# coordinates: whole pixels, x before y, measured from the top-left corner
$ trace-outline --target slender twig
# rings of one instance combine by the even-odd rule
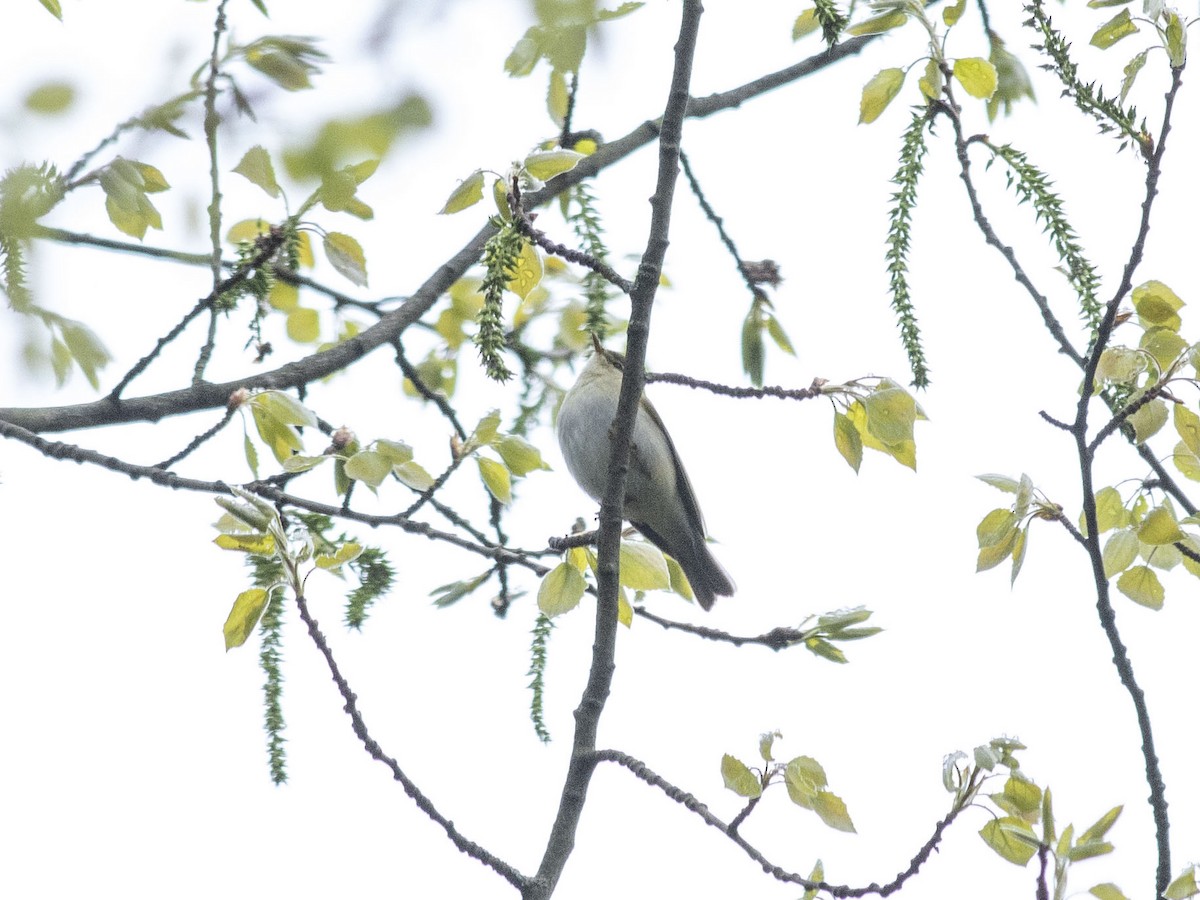
[[[236,411],[236,407],[230,406],[225,412],[221,419],[211,427],[195,437],[181,450],[172,456],[157,464],[152,468],[163,469],[168,469],[175,464],[185,458],[221,431],[232,419]]]
[[[220,72],[220,43],[226,27],[226,16],[225,11],[228,0],[220,0],[217,9],[209,67],[209,72],[204,91],[204,113],[203,128],[209,160],[210,192],[210,204],[208,208],[209,232],[211,247],[210,267],[214,294],[219,297],[217,293],[221,272],[221,199],[217,136],[220,120],[216,110],[217,82]],[[193,383],[201,382],[215,346],[218,313],[215,304],[211,308],[207,335],[194,367]]]
[[[715,394],[737,398],[752,398],[759,399],[770,397],[780,399],[807,400],[822,396],[824,386],[829,383],[824,379],[815,378],[810,386],[802,389],[767,386],[760,388],[734,387],[672,373],[647,373],[645,377],[646,383],[669,383],[708,391]]]
[[[477,844],[465,838],[452,822],[443,816],[429,799],[405,773],[394,758],[387,755],[370,733],[358,705],[358,698],[341,672],[327,641],[309,610],[305,597],[298,593],[295,598],[298,610],[312,640],[325,660],[330,673],[345,704],[344,709],[351,719],[354,731],[371,757],[387,766],[395,780],[401,784],[406,793],[420,810],[441,827],[457,849],[495,871],[516,888],[524,889],[528,879],[515,868]]]
[[[633,610],[635,614],[659,625],[666,630],[677,630],[708,640],[730,644],[734,646],[753,645],[761,645],[776,651],[799,645],[806,633],[796,628],[776,627],[770,631],[757,636],[739,636],[711,628],[667,619],[652,613],[643,606],[634,606]]]
[[[908,867],[884,885],[873,883],[864,887],[855,887],[813,881],[803,875],[785,870],[773,864],[767,857],[727,824],[709,811],[708,807],[691,794],[670,783],[639,760],[623,752],[605,749],[596,751],[592,756],[593,762],[613,762],[623,767],[645,783],[660,790],[668,797],[698,816],[706,823],[727,836],[751,858],[766,874],[780,882],[801,885],[807,890],[819,890],[836,897],[853,898],[875,895],[886,897],[900,890],[919,870],[941,843],[945,831],[968,805],[957,805],[935,825],[932,835],[911,859]]]
[[[686,153],[681,151],[680,156],[681,169],[692,191],[705,215],[718,231],[718,235],[732,257],[740,273],[752,295],[757,298],[763,295],[763,291],[756,283],[735,245],[731,237],[725,229],[723,218],[719,216],[709,202],[692,168]]]
[[[548,253],[585,267],[597,273],[624,293],[629,294],[634,284],[621,275],[605,262],[585,252],[554,241],[543,231],[534,227],[525,211],[516,208],[514,212],[514,224],[520,233],[535,243]]]

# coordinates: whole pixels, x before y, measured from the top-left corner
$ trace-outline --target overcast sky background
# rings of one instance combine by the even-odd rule
[[[950,805],[939,776],[944,755],[1007,733],[1030,745],[1021,758],[1031,778],[1053,788],[1058,822],[1084,828],[1122,802],[1113,855],[1074,867],[1073,891],[1114,880],[1130,897],[1149,898],[1153,883],[1153,833],[1133,712],[1096,619],[1086,560],[1061,527],[1038,522],[1015,589],[1004,569],[975,575],[975,524],[1009,499],[972,476],[1026,473],[1075,519],[1080,505],[1071,442],[1036,414],[1071,415],[1079,374],[1057,354],[1032,305],[972,226],[943,121],[929,152],[915,224],[912,283],[935,383],[919,398],[931,421],[917,425],[917,474],[871,452],[857,477],[835,453],[826,403],[735,402],[662,384],[650,390],[690,470],[720,557],[740,587],[706,616],[667,594],[647,601],[655,612],[749,635],[844,606],[868,605],[884,634],[846,648],[852,664],[838,667],[807,654],[712,645],[638,621],[622,637],[601,743],[631,753],[730,820],[743,803],[721,786],[721,754],[753,760],[760,732],[781,729],[778,757],[816,756],[856,822],[858,835],[835,833],[772,789],[742,833],[781,867],[806,873],[820,857],[830,881],[865,886],[902,870]],[[323,663],[292,616],[284,636],[290,784],[269,784],[256,644],[225,654],[220,625],[248,578],[239,558],[212,546],[213,499],[168,491],[91,467],[48,461],[12,442],[0,444],[0,536],[8,645],[1,656],[0,895],[36,899],[116,892],[127,898],[278,895],[514,896],[496,875],[460,855],[357,743]],[[491,616],[486,590],[446,611],[430,606],[431,588],[482,571],[481,562],[422,539],[349,525],[346,530],[388,548],[400,578],[360,635],[341,627],[341,584],[314,575],[309,597],[377,739],[463,833],[526,872],[535,871],[557,803],[591,642],[590,604],[556,622],[547,677],[548,748],[538,744],[528,718],[527,665],[535,581],[504,622]],[[511,81],[501,64],[532,18],[521,2],[369,5],[274,1],[268,22],[246,0],[232,0],[231,31],[242,42],[264,34],[317,34],[332,60],[312,91],[281,97],[250,73],[244,82],[263,91],[258,124],[239,122],[220,147],[226,173],[257,142],[276,153],[328,116],[369,110],[414,89],[432,102],[436,126],[399,146],[360,192],[378,213],[372,224],[322,212],[315,220],[363,242],[373,299],[408,294],[481,226],[484,206],[449,218],[434,215],[458,181],[479,167],[501,170],[554,132],[544,112],[545,71]],[[909,379],[890,310],[883,258],[887,199],[917,74],[877,124],[857,127],[859,89],[877,70],[922,56],[920,29],[910,26],[827,72],[685,129],[685,150],[746,259],[776,258],[786,279],[773,296],[799,357],[769,353],[766,381],[794,387],[873,374]],[[215,3],[67,2],[62,24],[25,0],[0,15],[0,165],[47,159],[66,167],[122,119],[177,92],[208,51]],[[600,767],[559,895],[796,897],[693,816],[615,767]],[[1058,98],[1010,4],[994,4],[994,25],[1031,70],[1039,100],[989,128],[994,139],[1016,143],[1054,177],[1110,296],[1134,232],[1145,167]],[[207,291],[207,272],[88,249],[39,248],[31,273],[46,306],[89,323],[115,353],[105,390]],[[1167,576],[1167,608],[1155,614],[1115,595],[1118,619],[1149,702],[1171,806],[1175,874],[1200,851],[1193,650],[1200,617],[1195,580],[1181,571]],[[648,355],[649,367],[740,385],[739,330],[749,297],[682,181]],[[576,123],[613,138],[662,113],[679,4],[658,0],[604,29],[586,61]],[[692,94],[722,91],[818,51],[818,38],[793,45],[790,24],[803,5],[710,2],[702,24]],[[448,431],[439,416],[403,398],[386,350],[309,395],[314,410],[361,435],[407,440],[430,472],[446,465]],[[1196,101],[1186,85],[1179,101],[1154,231],[1137,282],[1156,277],[1193,299]],[[903,897],[1032,897],[1034,872],[1004,863],[976,837],[989,813],[966,813]],[[203,143],[134,136],[118,152],[159,166],[175,189],[155,197],[167,227],[146,242],[203,252],[206,167]],[[526,478],[508,520],[514,545],[537,548],[595,510],[570,481],[549,429],[536,437],[553,469]],[[645,236],[657,152],[649,146],[595,182],[615,258],[630,276]],[[993,224],[1071,321],[1070,298],[1039,228],[975,156]],[[78,373],[62,391],[20,365],[24,323],[2,312],[0,406],[82,403],[96,396]],[[145,464],[164,458],[216,419],[208,412],[173,422],[63,437]],[[1085,44],[1105,13],[1054,7],[1090,72],[1113,74],[1149,39],[1138,35],[1104,55]],[[249,480],[235,426],[179,467],[196,478]],[[21,98],[50,76],[74,81],[80,97],[68,116],[28,119]],[[117,238],[95,189],[66,202],[49,223]],[[464,363],[459,405],[465,423],[513,402]],[[201,334],[188,332],[179,363],[156,366],[130,388],[135,396],[184,385]],[[226,219],[284,214],[256,188],[225,175]],[[1166,66],[1152,56],[1135,96],[1157,135]],[[1099,460],[1101,484],[1146,474],[1133,453],[1112,443]],[[482,490],[464,466],[448,495],[477,524],[487,521]],[[987,55],[973,9],[949,45],[950,56]],[[252,369],[235,335],[209,371],[220,382]],[[408,502],[396,484],[354,501],[362,511],[394,511]],[[279,338],[273,366],[301,350]],[[351,291],[323,262],[316,277]],[[569,234],[549,212],[542,221],[563,241]],[[968,127],[989,131],[980,103]]]

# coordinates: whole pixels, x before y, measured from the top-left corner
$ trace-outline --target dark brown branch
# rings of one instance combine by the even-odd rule
[[[642,395],[646,347],[649,338],[651,311],[667,248],[683,121],[688,107],[688,90],[702,8],[699,0],[684,0],[670,88],[660,127],[658,173],[652,204],[649,236],[630,295],[631,307],[626,353],[628,365],[624,367],[616,417],[610,429],[611,453],[605,493],[600,508],[600,528],[597,555],[597,602],[594,643],[588,681],[575,714],[576,723],[570,763],[557,812],[538,873],[523,896],[524,900],[546,900],[553,892],[572,851],[592,775],[599,722],[609,695],[614,669],[618,615],[618,554],[622,526],[626,476],[634,420]]]

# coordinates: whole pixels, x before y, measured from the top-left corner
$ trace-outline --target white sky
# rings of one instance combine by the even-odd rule
[[[884,634],[847,648],[852,664],[836,667],[800,650],[779,654],[707,644],[640,622],[623,634],[601,744],[631,753],[729,820],[742,803],[720,785],[721,754],[753,760],[760,732],[782,730],[777,756],[814,755],[849,806],[859,834],[836,834],[773,789],[742,832],[781,867],[806,873],[820,857],[832,882],[887,882],[921,846],[951,801],[939,782],[943,755],[1005,733],[1022,739],[1029,776],[1053,788],[1058,822],[1084,828],[1117,803],[1126,811],[1110,834],[1117,853],[1074,868],[1073,891],[1114,880],[1133,898],[1152,893],[1153,835],[1133,714],[1097,623],[1084,559],[1062,528],[1039,522],[1015,589],[1003,569],[975,576],[975,523],[1007,499],[971,476],[1022,473],[1077,515],[1071,441],[1037,419],[1038,410],[1069,416],[1079,375],[1053,349],[1030,302],[970,225],[944,121],[929,154],[916,225],[912,279],[935,385],[919,399],[932,420],[917,427],[918,475],[872,453],[856,477],[835,453],[825,404],[736,403],[660,384],[651,393],[690,469],[719,553],[740,589],[706,616],[668,595],[649,600],[655,612],[749,635],[843,606],[869,605]],[[285,635],[290,784],[276,789],[267,779],[256,647],[224,654],[220,625],[246,578],[239,559],[212,546],[212,498],[172,493],[95,469],[43,460],[23,445],[0,443],[0,522],[7,645],[0,657],[0,895],[27,898],[287,895],[513,896],[501,879],[459,854],[357,743],[321,661],[292,618]],[[550,648],[547,711],[554,742],[542,748],[528,723],[527,654],[535,583],[503,622],[485,610],[486,591],[443,612],[429,605],[430,588],[483,570],[481,563],[418,538],[346,528],[389,549],[400,579],[360,635],[342,629],[339,584],[314,576],[310,598],[378,740],[463,833],[528,873],[535,870],[556,805],[591,640],[590,607],[559,620]],[[830,72],[685,129],[685,149],[745,257],[777,259],[786,279],[774,297],[799,359],[769,354],[766,380],[794,387],[876,373],[909,378],[886,299],[885,202],[916,79],[876,125],[855,127],[860,86],[882,66],[906,65],[923,53],[912,27]],[[553,131],[543,111],[544,70],[521,82],[503,76],[502,61],[529,22],[520,3],[403,4],[382,60],[361,56],[368,6],[275,0],[267,22],[245,0],[232,0],[233,34],[318,34],[333,60],[313,92],[263,99],[259,127],[240,122],[221,148],[226,172],[256,142],[274,152],[323,116],[373,108],[413,88],[431,99],[438,125],[399,148],[361,192],[378,212],[372,224],[323,213],[316,221],[359,237],[367,253],[371,299],[408,293],[480,226],[482,212],[433,216],[457,181],[479,166],[501,170]],[[63,25],[26,0],[0,13],[0,163],[49,159],[65,168],[121,119],[176,91],[207,52],[213,3],[67,3]],[[558,895],[796,897],[682,809],[613,767],[601,767]],[[990,129],[1049,170],[1111,292],[1133,233],[1144,167],[1058,99],[1006,3],[993,24],[1031,69],[1040,101]],[[1176,873],[1200,847],[1193,649],[1200,618],[1194,579],[1170,574],[1166,610],[1154,614],[1116,596],[1118,619],[1149,702],[1169,795]],[[117,355],[108,385],[205,291],[205,273],[86,249],[41,249],[32,272],[46,306],[89,323]],[[658,295],[649,366],[739,384],[738,331],[749,298],[682,182],[667,266],[674,288]],[[679,4],[658,1],[607,28],[586,69],[576,123],[614,138],[662,111]],[[796,4],[708,4],[692,94],[724,90],[817,50],[817,39],[791,44]],[[386,350],[309,398],[321,415],[370,437],[408,440],[431,472],[445,465],[447,431],[439,417],[403,399]],[[1194,299],[1195,100],[1184,86],[1142,280],[1154,277]],[[975,836],[989,813],[965,814],[905,898],[1032,896],[1034,872],[1003,863]],[[159,197],[168,231],[147,241],[202,251],[203,145],[135,138],[119,152],[157,165],[176,189]],[[538,441],[555,471],[528,477],[508,521],[514,544],[535,548],[593,509],[568,478],[549,430]],[[645,235],[655,156],[652,147],[605,173],[596,185],[614,252],[628,274]],[[975,157],[994,224],[1070,321],[1067,292],[1039,230]],[[179,422],[64,437],[146,464],[168,455],[214,420],[207,413]],[[0,406],[78,403],[96,396],[78,375],[62,392],[24,375],[17,355],[22,325],[7,313]],[[51,74],[76,81],[81,98],[68,118],[23,121],[21,97]],[[235,427],[179,468],[194,477],[248,480]],[[1091,71],[1120,70],[1141,35],[1103,56],[1085,44],[1104,13],[1057,10]],[[70,200],[50,223],[115,237],[95,189]],[[226,174],[227,218],[282,215],[259,191]],[[459,411],[470,423],[507,398],[476,375],[464,375]],[[184,364],[156,367],[130,389],[138,395],[181,385],[199,336],[189,334]],[[1135,455],[1114,445],[1100,459],[1101,483],[1145,474]],[[1156,133],[1164,81],[1150,64],[1137,88],[1139,107]],[[487,521],[480,489],[464,468],[449,493],[474,522]],[[215,381],[247,371],[238,333],[211,369]],[[971,11],[948,53],[987,55]],[[394,485],[374,504],[358,493],[362,510],[394,511],[407,497]],[[350,292],[327,266],[317,276]]]

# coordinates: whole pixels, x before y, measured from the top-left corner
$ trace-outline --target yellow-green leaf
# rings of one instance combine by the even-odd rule
[[[1129,900],[1114,883],[1109,882],[1096,885],[1089,889],[1089,893],[1101,900]]]
[[[835,411],[834,426],[834,439],[837,450],[854,470],[858,472],[862,461],[863,445],[861,436],[851,420],[843,413]]]
[[[867,124],[875,122],[902,88],[905,78],[905,70],[898,68],[888,68],[880,71],[864,86],[860,101],[860,113],[859,124]]]
[[[845,804],[839,797],[829,791],[818,791],[814,798],[812,807],[825,824],[835,829],[845,832],[855,833],[856,830],[852,822]]]
[[[652,590],[665,589],[670,586],[670,577],[668,568],[662,552],[651,544],[642,542],[620,541],[619,574],[621,584],[632,590]]]
[[[540,255],[532,243],[528,241],[524,241],[519,255],[516,262],[512,268],[506,271],[508,289],[524,300],[540,281],[543,273],[543,268]]]
[[[725,754],[722,759],[721,766],[721,772],[726,788],[743,797],[754,798],[761,796],[762,792],[762,786],[759,778],[741,761],[729,754]]]
[[[1176,430],[1186,447],[1195,455],[1200,456],[1200,417],[1181,403],[1175,403],[1173,407],[1173,423]]]
[[[1154,399],[1144,404],[1126,419],[1134,429],[1136,443],[1141,444],[1158,432],[1166,424],[1168,417],[1167,407],[1164,401],[1160,399]]]
[[[1178,312],[1185,304],[1173,290],[1160,281],[1150,280],[1134,288],[1132,296],[1133,305],[1143,326],[1161,326],[1177,332],[1182,322]]]
[[[1136,560],[1139,549],[1139,540],[1133,529],[1123,529],[1113,533],[1108,539],[1102,552],[1102,559],[1106,577],[1110,578],[1128,568]]]
[[[261,588],[253,588],[239,593],[223,626],[223,631],[226,651],[243,645],[256,626],[269,598],[268,591]]]
[[[511,478],[508,469],[498,461],[478,455],[476,459],[481,477],[489,493],[499,501],[506,505],[511,502]]]
[[[1037,851],[1038,841],[1030,825],[1022,819],[1015,817],[1000,817],[987,822],[979,832],[985,843],[1006,860],[1023,867]]]
[[[965,9],[966,4],[966,0],[959,0],[952,6],[948,6],[943,9],[943,18],[944,24],[948,27],[954,26],[960,18]]]
[[[870,34],[877,34],[904,25],[908,18],[906,13],[901,10],[894,10],[871,18],[850,27],[846,30],[848,34],[856,36]]]
[[[323,237],[323,243],[327,258],[337,271],[353,283],[362,287],[367,286],[368,280],[365,259],[361,246],[353,237],[342,233],[330,232]]]
[[[270,223],[260,218],[242,220],[229,227],[226,236],[226,240],[233,244],[245,242],[252,243],[261,235],[266,234],[270,229]]]
[[[1098,527],[1101,533],[1116,527],[1121,527],[1129,523],[1129,515],[1118,491],[1114,487],[1108,486],[1103,488],[1095,494],[1095,501]]]
[[[997,72],[992,63],[987,60],[975,57],[955,60],[953,67],[953,75],[961,83],[969,95],[980,99],[990,99],[996,90],[997,84]]]
[[[545,615],[552,618],[569,611],[577,606],[586,589],[586,581],[577,569],[566,561],[558,565],[543,578],[538,591],[538,608]]]
[[[1002,542],[1010,540],[1019,520],[1017,515],[1009,509],[998,508],[989,512],[981,521],[977,527],[977,541],[980,548],[991,547]]]
[[[314,343],[320,338],[320,322],[318,312],[313,309],[298,307],[288,314],[286,322],[286,330],[289,338],[298,343]]]
[[[1078,841],[1081,844],[1102,840],[1123,811],[1123,805],[1118,805],[1107,812],[1095,823],[1081,834]]]
[[[270,534],[249,533],[247,534],[221,534],[214,539],[214,543],[220,548],[240,551],[255,555],[266,556],[275,553],[275,542]]]
[[[276,279],[268,291],[267,300],[271,307],[279,311],[290,312],[296,309],[299,304],[299,290],[297,285]]]
[[[560,69],[552,69],[549,81],[547,96],[547,111],[554,124],[561,128],[565,120],[569,103],[569,94],[565,77]]]
[[[24,103],[26,109],[32,112],[44,115],[51,115],[63,112],[69,108],[74,101],[75,89],[71,84],[61,81],[52,81],[41,84],[26,95]]]
[[[515,476],[524,476],[535,470],[549,470],[549,466],[543,460],[539,449],[524,439],[516,435],[502,435],[492,442],[493,448],[498,452],[505,464]]]
[[[363,548],[358,542],[346,542],[337,548],[334,554],[320,554],[316,556],[315,563],[320,568],[330,570],[336,569],[343,565],[356,559],[362,552]]]
[[[425,492],[434,485],[435,481],[428,471],[418,463],[411,460],[407,462],[394,465],[393,472],[401,483],[419,492]]]
[[[1140,347],[1150,353],[1158,364],[1160,372],[1168,372],[1188,347],[1187,342],[1175,331],[1168,328],[1152,327],[1146,330],[1139,343]]]
[[[484,174],[482,170],[476,170],[455,188],[438,214],[445,215],[453,214],[468,208],[481,200],[483,196]]]
[[[1139,526],[1137,534],[1138,539],[1144,543],[1152,545],[1172,544],[1181,540],[1185,537],[1171,509],[1164,505],[1152,509]]]
[[[902,388],[887,388],[873,392],[862,401],[866,414],[866,429],[883,444],[890,447],[913,439],[913,427],[916,420],[916,406],[913,397]]]
[[[49,12],[61,21],[62,19],[62,10],[60,0],[40,0],[41,5]]]
[[[1165,593],[1160,581],[1155,573],[1148,566],[1134,566],[1125,571],[1117,580],[1117,586],[1120,591],[1136,603],[1155,610],[1162,609]]]
[[[1122,39],[1139,31],[1138,26],[1132,21],[1129,9],[1125,9],[1095,31],[1089,43],[1102,50],[1107,49]]]
[[[352,455],[345,463],[345,476],[369,485],[373,489],[379,487],[392,470],[392,464],[385,455],[373,450],[365,450]]]
[[[555,176],[571,170],[585,157],[576,151],[559,148],[552,150],[534,152],[525,158],[524,166],[529,175],[541,182],[549,181]]]
[[[277,182],[272,162],[268,152],[263,146],[256,145],[246,152],[236,167],[232,171],[243,176],[253,184],[259,187],[272,198],[278,198],[281,194],[281,189]]]
[[[1197,866],[1193,864],[1184,869],[1169,885],[1164,894],[1165,900],[1186,900],[1200,893],[1200,884],[1197,880]]]
[[[1185,24],[1178,12],[1172,9],[1165,9],[1162,14],[1167,22],[1164,31],[1165,43],[1171,68],[1180,70],[1186,63],[1186,47],[1187,33]]]
[[[918,84],[921,91],[929,100],[936,100],[940,96],[943,85],[943,73],[937,61],[931,58],[926,64],[923,75],[919,78]]]
[[[810,8],[801,12],[793,24],[792,35],[793,42],[815,31],[820,27],[820,23],[816,16],[816,12],[815,8]]]

